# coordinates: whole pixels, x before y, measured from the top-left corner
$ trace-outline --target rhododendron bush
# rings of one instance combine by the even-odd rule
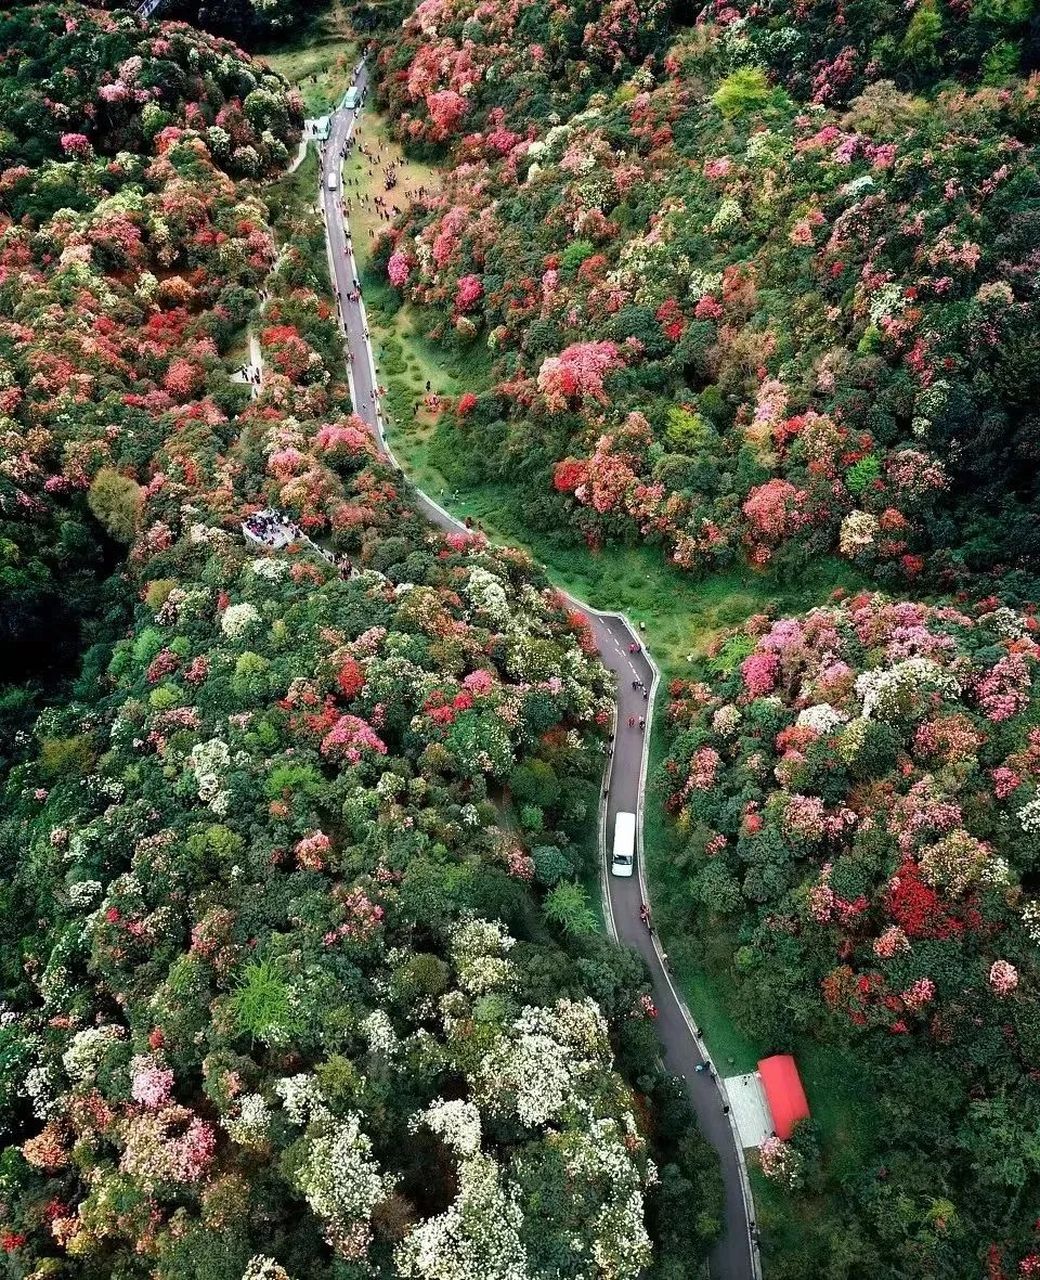
[[[569,527],[574,540],[644,539],[680,568],[702,573],[741,560],[791,573],[823,554],[842,557],[891,588],[926,578],[947,588],[998,566],[1037,576],[1037,329],[1033,221],[1040,192],[1034,129],[1036,84],[1014,78],[1023,15],[1007,11],[1007,42],[992,28],[988,87],[931,84],[971,32],[981,39],[977,6],[911,6],[890,19],[913,42],[940,24],[936,56],[907,66],[892,54],[887,16],[870,48],[875,18],[899,7],[878,2],[869,21],[833,6],[708,6],[695,34],[666,31],[657,20],[636,22],[647,57],[636,67],[626,6],[606,5],[582,44],[584,92],[576,92],[568,71],[551,78],[561,47],[557,22],[544,42],[530,43],[540,17],[503,4],[424,3],[379,54],[377,91],[405,145],[433,138],[452,146],[439,189],[424,191],[378,239],[374,269],[422,313],[422,328],[449,343],[483,341],[492,356],[492,385],[465,414],[443,415],[433,448],[449,479],[475,485],[524,475],[516,512],[536,529]],[[616,443],[633,411],[644,414],[649,430],[626,457],[624,482],[605,490],[561,480],[559,470],[622,452]],[[428,118],[429,103],[451,89],[467,107],[451,124]],[[753,48],[790,87],[791,95],[746,64]],[[605,26],[631,61],[599,58]],[[906,92],[907,76],[931,91],[917,99]]]
[[[671,908],[701,922],[693,932],[739,938],[737,1016],[781,1044],[798,1032],[855,1048],[885,1121],[853,1208],[879,1272],[898,1272],[912,1257],[925,1273],[969,1276],[979,1264],[979,1242],[991,1242],[1002,1257],[1021,1257],[1035,1230],[1031,1210],[1008,1216],[1003,1180],[1011,1159],[1030,1195],[1040,1175],[1025,1153],[1040,1102],[1036,1080],[1038,955],[1037,840],[1040,822],[1040,656],[1037,620],[990,599],[979,604],[917,604],[864,594],[792,619],[753,618],[739,634],[720,641],[703,674],[671,685],[669,708],[671,751],[662,771],[683,878]],[[904,1195],[921,1185],[959,1204],[965,1244],[884,1233],[869,1190],[887,1167]],[[786,1179],[783,1145],[762,1154],[766,1176]]]

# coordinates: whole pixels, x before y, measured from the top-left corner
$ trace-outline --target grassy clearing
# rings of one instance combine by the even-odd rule
[[[285,238],[294,226],[304,219],[318,216],[316,209],[319,178],[318,157],[312,146],[296,171],[281,178],[266,192],[275,216],[275,228],[280,233],[279,239]]]
[[[379,231],[390,225],[371,201],[376,195],[387,201],[388,213],[403,210],[420,187],[435,190],[439,187],[439,174],[435,168],[406,158],[400,146],[391,138],[385,121],[375,112],[366,108],[354,135],[365,148],[367,154],[361,154],[355,146],[344,165],[344,195],[351,199],[350,220],[356,258],[362,271],[368,269],[371,247]],[[398,184],[389,192],[385,189],[384,166],[392,163],[397,166]],[[360,195],[370,198],[368,205],[360,203]]]
[[[262,59],[291,84],[299,88],[304,100],[307,116],[312,118],[326,114],[342,96],[349,84],[350,73],[358,55],[358,43],[351,30],[346,7],[338,1],[298,33],[291,43]]]
[[[666,680],[687,675],[691,658],[703,654],[714,637],[755,613],[770,610],[799,611],[822,601],[836,586],[853,587],[857,579],[842,565],[824,560],[794,585],[744,567],[700,581],[671,567],[663,559],[659,547],[611,545],[594,552],[568,532],[534,528],[525,520],[523,495],[504,485],[457,487],[436,464],[435,427],[421,421],[403,425],[400,415],[387,434],[393,449],[415,482],[455,514],[478,522],[490,536],[527,547],[560,585],[594,607],[624,611],[633,621],[646,623],[647,641]]]

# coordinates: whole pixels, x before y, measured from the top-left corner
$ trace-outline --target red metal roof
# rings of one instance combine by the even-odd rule
[[[786,1141],[790,1138],[797,1122],[810,1116],[809,1108],[794,1058],[790,1055],[775,1055],[759,1061],[758,1070],[773,1119],[773,1126],[778,1137]]]

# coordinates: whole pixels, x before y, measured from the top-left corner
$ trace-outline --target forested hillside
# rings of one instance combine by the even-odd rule
[[[384,1276],[688,1276],[718,1232],[719,1178],[681,1092],[661,1071],[643,968],[602,939],[587,897],[611,691],[586,627],[523,554],[432,532],[350,408],[335,314],[310,265],[316,217],[264,183],[296,148],[300,103],[283,82],[231,45],[184,27],[50,3],[16,9],[0,19],[0,340],[4,356],[0,503],[8,648],[23,655],[62,627],[64,651],[35,689],[11,666],[0,831],[3,1009],[0,1021],[0,1239],[5,1275],[170,1280],[332,1280]],[[240,521],[272,503],[315,540],[272,554],[244,544]],[[260,393],[231,376],[242,366],[248,325],[266,361]]]
[[[766,1175],[816,1206],[810,1244],[800,1257],[775,1256],[770,1274],[794,1277],[810,1262],[818,1274],[1030,1275],[1040,1263],[1032,1201],[1040,1184],[1034,1137],[1039,1119],[1037,831],[1040,830],[1040,707],[1035,616],[1022,616],[991,599],[978,605],[922,605],[866,595],[808,613],[804,618],[756,618],[723,641],[703,671],[670,689],[671,754],[659,778],[675,827],[670,912],[733,945],[737,1017],[778,1044],[797,1044],[807,1035],[834,1046],[854,1046],[865,1090],[860,1105],[876,1116],[869,1163],[836,1178],[808,1134],[790,1148],[781,1143],[762,1160]]]
[[[841,591],[801,618],[762,612],[716,638],[668,692],[669,753],[652,785],[667,820],[651,860],[656,913],[668,945],[728,1040],[846,1065],[851,1081],[809,1079],[817,1120],[762,1148],[757,1184],[766,1276],[1010,1278],[1040,1273],[1037,1239],[1037,799],[1038,369],[1037,19],[1034,5],[923,4],[711,5],[698,14],[621,2],[595,8],[426,0],[379,53],[379,102],[409,153],[441,162],[441,189],[422,192],[376,242],[388,310],[401,307],[450,352],[490,354],[490,385],[445,404],[431,450],[450,481],[507,487],[533,530],[569,528],[576,556],[593,562],[608,545],[646,543],[714,591],[717,571],[742,567],[769,588],[833,556],[889,595]]]
[[[693,6],[661,0],[396,0],[336,10],[337,50],[325,66],[304,28],[315,6],[275,0],[171,0],[167,22],[62,2],[7,7],[0,18],[0,1268],[14,1280],[357,1280],[370,1276],[442,1280],[694,1280],[720,1230],[721,1179],[678,1083],[662,1072],[647,972],[602,937],[593,899],[613,690],[587,625],[526,553],[432,530],[351,403],[312,162],[286,177],[303,128],[303,95],[226,35],[262,49],[299,27],[310,113],[371,31],[374,96],[395,139],[428,175],[365,247],[371,323],[387,326],[390,379],[407,339],[454,361],[456,394],[389,395],[393,432],[419,431],[447,486],[486,486],[583,563],[628,546],[641,583],[755,584],[719,607],[722,634],[691,633],[658,723],[668,736],[647,795],[654,911],[678,984],[692,971],[713,1033],[765,1052],[793,1049],[806,1067],[814,1120],[752,1158],[766,1280],[878,1277],[1008,1280],[1037,1275],[1040,879],[1039,178],[1040,21],[1030,0],[864,0]],[[832,566],[844,585],[799,618],[759,602]],[[241,521],[271,506],[298,531],[282,551],[246,545]]]
[[[86,490],[101,469],[141,473],[176,420],[181,467],[198,470],[219,448],[241,394],[229,385],[222,357],[256,301],[255,289],[271,266],[274,248],[262,203],[234,187],[228,175],[271,173],[284,163],[301,121],[295,96],[233,46],[179,27],[149,28],[96,11],[52,5],[0,15],[0,218],[0,349],[3,353],[3,458],[0,462],[0,678],[6,685],[0,708],[0,756],[32,710],[30,680],[45,686],[75,666],[81,626],[87,639],[118,601],[106,579],[121,556],[111,521],[94,522]],[[205,446],[198,459],[191,454],[196,440]]]
[[[402,139],[452,156],[443,195],[416,203],[381,246],[390,282],[451,345],[486,345],[494,355],[494,387],[476,399],[466,397],[442,432],[458,439],[459,469],[529,485],[537,524],[568,524],[592,546],[614,539],[651,541],[672,562],[699,574],[740,561],[794,570],[823,553],[839,554],[888,586],[961,584],[980,574],[1000,574],[1003,590],[1032,591],[1038,567],[1036,250],[1040,199],[1036,162],[1036,82],[1013,74],[1032,57],[1019,10],[983,24],[979,8],[943,7],[943,29],[925,39],[939,7],[918,6],[902,40],[884,23],[885,6],[854,6],[849,40],[885,26],[868,61],[835,52],[824,38],[845,20],[819,5],[805,23],[784,6],[742,18],[731,8],[689,31],[669,31],[658,6],[610,5],[585,26],[587,14],[427,1],[381,56],[381,96]]]

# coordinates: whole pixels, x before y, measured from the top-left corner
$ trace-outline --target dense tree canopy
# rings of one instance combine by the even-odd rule
[[[807,1034],[855,1047],[876,1089],[881,1118],[874,1161],[834,1189],[841,1221],[820,1220],[816,1264],[821,1274],[839,1274],[836,1236],[854,1224],[861,1267],[879,1274],[969,1276],[1016,1274],[1035,1266],[1035,1118],[1040,1112],[1036,1042],[1040,721],[1037,621],[990,600],[976,607],[928,606],[863,595],[793,620],[759,617],[721,641],[701,676],[670,689],[671,753],[662,773],[686,887],[679,908],[696,932],[723,930],[740,940],[735,959],[740,1019],[760,1026],[780,1045]],[[788,1184],[819,1176],[796,1149],[790,1159],[779,1149],[762,1166]],[[891,1196],[951,1206],[926,1225],[900,1217]],[[800,1275],[793,1258],[776,1258],[777,1275]]]
[[[1034,259],[1040,194],[1033,122],[1037,83],[1006,74],[958,85],[923,75],[911,84],[881,57],[848,86],[820,71],[831,91],[809,100],[797,77],[785,79],[763,53],[800,47],[828,22],[826,5],[805,25],[785,8],[736,22],[736,11],[663,44],[654,21],[638,22],[639,42],[626,42],[619,27],[613,61],[596,58],[611,7],[567,60],[546,21],[545,40],[521,47],[510,7],[422,4],[381,60],[380,95],[408,146],[448,148],[453,162],[440,191],[420,200],[382,237],[380,257],[396,295],[419,305],[436,333],[459,348],[485,343],[493,355],[494,387],[439,428],[463,447],[441,452],[464,475],[495,480],[521,472],[535,485],[540,520],[565,525],[594,545],[609,539],[648,539],[677,565],[700,573],[742,559],[796,569],[822,553],[839,554],[891,586],[927,579],[947,586],[983,572],[1014,570],[1016,586],[1031,592],[1040,565],[1035,456],[1038,350]],[[541,21],[537,7],[525,11],[524,30]],[[930,11],[918,5],[910,27]]]
[[[0,18],[7,56],[0,62],[0,292],[4,649],[24,661],[0,707],[6,732],[0,840],[0,1248],[10,1275],[199,1280],[349,1280],[360,1276],[632,1277],[650,1268],[672,1280],[705,1255],[719,1228],[719,1173],[658,1058],[645,971],[584,927],[610,688],[586,625],[521,553],[492,550],[481,536],[442,538],[427,526],[350,405],[335,314],[307,262],[315,215],[285,215],[278,245],[259,179],[279,170],[299,129],[299,106],[280,81],[232,46],[175,23],[144,25],[131,16],[46,4]],[[62,657],[79,675],[37,699],[29,653],[66,595],[72,617]],[[245,543],[242,520],[273,506],[294,536],[280,552]],[[251,325],[265,358],[260,394],[233,378]],[[699,1206],[681,1224],[662,1225],[676,1196]]]

